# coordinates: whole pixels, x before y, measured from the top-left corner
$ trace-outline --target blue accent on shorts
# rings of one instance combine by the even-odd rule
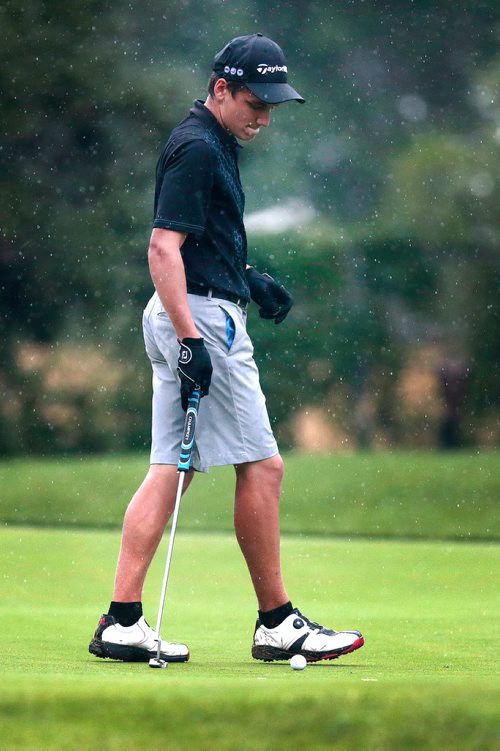
[[[235,324],[231,316],[226,313],[226,336],[228,349],[231,349],[235,336]]]

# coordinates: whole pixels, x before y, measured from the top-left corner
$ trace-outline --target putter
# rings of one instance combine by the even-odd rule
[[[194,445],[195,433],[200,397],[200,388],[196,386],[188,401],[179,461],[177,466],[179,477],[178,485],[172,521],[165,569],[156,624],[157,642],[157,652],[156,657],[149,660],[149,667],[154,668],[168,668],[168,661],[161,659],[161,627],[172,556],[175,536],[183,488],[185,475],[190,468],[192,450]]]

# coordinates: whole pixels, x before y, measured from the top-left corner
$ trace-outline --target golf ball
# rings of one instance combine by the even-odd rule
[[[303,655],[297,654],[290,659],[290,665],[293,670],[302,670],[306,667],[307,663],[306,659]]]

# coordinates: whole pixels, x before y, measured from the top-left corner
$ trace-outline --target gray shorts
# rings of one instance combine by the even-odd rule
[[[209,394],[201,399],[197,427],[195,447],[192,457],[192,468],[206,472],[209,467],[250,462],[270,458],[279,452],[270,424],[264,396],[260,387],[258,370],[253,358],[253,347],[246,330],[246,313],[236,304],[222,299],[202,297],[188,294],[188,300],[197,328],[204,340],[212,361],[213,371]],[[158,297],[155,292],[144,311],[143,326],[145,345],[153,370],[152,433],[151,464],[177,464],[185,417],[180,400],[180,384],[177,372],[179,346],[174,328]]]

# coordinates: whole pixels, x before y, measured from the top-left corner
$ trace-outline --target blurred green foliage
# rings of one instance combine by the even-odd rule
[[[499,243],[500,102],[499,7],[493,1],[454,4],[340,1],[333,6],[302,0],[269,4],[259,0],[199,3],[187,0],[173,4],[96,2],[68,5],[56,0],[28,0],[1,4],[0,78],[2,127],[0,183],[1,228],[0,241],[0,449],[2,453],[121,450],[146,446],[149,432],[150,371],[142,351],[140,315],[152,289],[145,257],[152,216],[154,167],[161,145],[195,98],[203,97],[214,53],[231,37],[259,30],[275,38],[286,50],[292,83],[307,99],[306,105],[287,104],[273,113],[272,127],[241,152],[241,168],[249,212],[295,203],[309,210],[311,218],[289,228],[277,222],[273,232],[249,231],[249,260],[275,275],[293,291],[296,303],[287,321],[278,328],[260,320],[252,309],[249,322],[273,421],[284,445],[295,445],[293,416],[316,403],[352,437],[352,445],[498,443],[500,406]],[[402,379],[411,359],[417,362],[409,390],[416,394],[419,360],[434,380],[432,403],[409,404]]]

